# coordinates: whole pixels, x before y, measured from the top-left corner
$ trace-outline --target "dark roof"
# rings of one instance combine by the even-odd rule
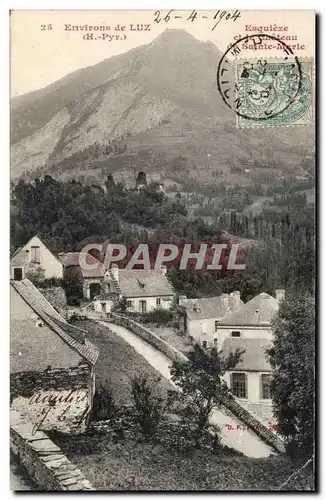
[[[261,293],[243,305],[236,311],[230,314],[219,322],[220,326],[270,326],[272,320],[278,309],[278,303],[276,299],[267,293]]]
[[[119,286],[121,293],[127,297],[141,297],[172,296],[174,292],[173,288],[166,275],[163,270],[135,270],[119,269]]]
[[[97,266],[93,270],[89,270],[80,265],[80,256],[81,252],[69,252],[58,257],[61,262],[65,267],[76,266],[80,267],[83,278],[101,278],[104,274],[105,269],[103,264],[93,256],[87,252],[86,257],[86,264],[91,265]]]
[[[91,343],[86,338],[87,332],[69,324],[54,308],[34,285],[27,279],[19,281],[11,281],[11,287],[27,304],[35,313],[49,328],[51,332],[59,336],[62,341],[81,356],[86,361],[92,365],[94,365],[98,357],[99,352],[97,347]],[[21,317],[19,323],[19,329],[24,325],[29,329],[31,334],[35,336],[35,321],[32,321],[30,314],[26,314],[25,317]]]
[[[186,309],[189,320],[211,319],[216,318],[224,318],[228,314],[229,310],[229,294],[222,294],[221,296],[215,297],[196,299],[182,299],[180,302],[180,306]],[[240,302],[241,306],[243,303],[241,300]]]
[[[270,365],[265,356],[265,349],[270,347],[270,341],[266,339],[244,338],[237,338],[229,337],[224,340],[222,347],[223,355],[227,356],[232,352],[234,353],[237,349],[241,350],[245,350],[245,352],[242,356],[242,361],[238,363],[236,367],[230,371],[266,371],[264,372],[272,371]]]

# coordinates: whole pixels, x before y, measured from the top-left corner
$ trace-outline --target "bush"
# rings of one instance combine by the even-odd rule
[[[169,310],[157,308],[147,313],[143,314],[139,314],[138,318],[137,319],[144,324],[153,323],[161,325],[166,325],[171,323],[173,319],[173,312]]]
[[[150,380],[146,374],[135,375],[131,380],[131,392],[134,403],[132,409],[132,413],[134,421],[139,427],[142,434],[145,440],[148,441],[156,435],[158,427],[162,420],[165,412],[165,404],[163,398],[157,395],[158,393],[157,386],[160,380],[159,378]]]
[[[73,297],[68,297],[67,300],[67,305],[70,306],[80,306],[80,304],[81,302],[79,297],[71,296]]]
[[[117,416],[118,408],[113,395],[112,389],[108,383],[104,384],[102,382],[96,390],[94,396],[92,410],[90,420],[92,422],[102,421],[109,420]]]
[[[63,283],[64,283],[63,279],[59,278],[51,278],[49,279],[45,279],[42,281],[38,283],[38,287],[41,288],[48,288],[59,287],[63,288]]]
[[[69,323],[72,323],[76,321],[86,321],[88,320],[87,316],[76,313],[78,312],[73,312],[75,313],[72,313],[68,320]]]
[[[38,265],[34,264],[29,264],[27,268],[25,273],[25,277],[29,279],[35,286],[40,286],[41,284],[45,279],[45,270]]]

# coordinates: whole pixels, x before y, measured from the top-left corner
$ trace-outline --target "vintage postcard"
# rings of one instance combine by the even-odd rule
[[[172,10],[167,11],[13,10],[10,14],[11,48],[11,122],[10,387],[10,474],[12,491],[315,491],[315,277],[315,12],[308,10]]]

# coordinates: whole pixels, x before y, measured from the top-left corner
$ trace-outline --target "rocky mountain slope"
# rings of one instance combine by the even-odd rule
[[[127,144],[128,154],[136,155],[143,149],[170,156],[185,155],[200,169],[206,168],[208,163],[221,170],[246,161],[258,160],[270,150],[276,161],[286,166],[298,164],[301,156],[312,151],[313,141],[312,127],[276,128],[240,130],[236,128],[235,114],[225,106],[217,90],[216,73],[221,54],[213,44],[199,41],[184,30],[167,30],[152,42],[123,54],[105,60],[94,66],[78,70],[45,88],[16,98],[12,99],[11,126],[12,145],[11,154],[11,173],[13,178],[17,178],[26,171],[34,171],[42,167],[57,165],[96,142],[104,145],[121,138]],[[88,164],[78,163],[78,171],[89,167],[89,159]],[[117,163],[116,168],[120,168],[123,158]]]

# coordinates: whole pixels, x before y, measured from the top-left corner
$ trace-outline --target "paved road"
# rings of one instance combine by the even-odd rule
[[[215,410],[212,415],[211,422],[221,427],[221,440],[223,444],[236,449],[249,457],[256,458],[267,457],[274,453],[273,449],[264,442],[250,430],[227,430],[226,423],[236,427],[243,424],[234,417],[230,417],[221,411]],[[125,328],[114,324],[99,321],[100,324],[107,327],[126,341],[154,367],[163,376],[172,383],[169,368],[171,361],[169,358],[132,332]]]

